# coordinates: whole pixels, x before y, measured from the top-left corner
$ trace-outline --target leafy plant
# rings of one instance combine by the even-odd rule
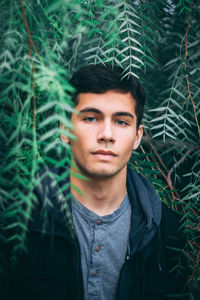
[[[16,264],[18,251],[25,250],[25,242],[27,226],[31,219],[32,210],[37,200],[34,193],[35,185],[40,186],[52,167],[61,167],[66,169],[64,176],[69,174],[66,168],[70,160],[70,148],[62,143],[59,136],[62,131],[59,126],[60,121],[69,128],[72,126],[69,115],[75,111],[71,98],[74,88],[68,83],[72,73],[80,67],[92,63],[108,63],[120,65],[124,68],[124,76],[134,75],[139,77],[145,87],[148,101],[144,119],[144,137],[141,147],[131,158],[130,165],[150,179],[157,191],[162,201],[182,214],[183,226],[187,242],[184,252],[188,255],[192,275],[189,279],[191,300],[198,295],[200,274],[199,259],[200,252],[199,231],[200,206],[199,201],[200,171],[199,165],[200,133],[199,118],[200,70],[199,59],[200,27],[199,23],[200,5],[197,1],[190,0],[186,1],[115,0],[87,0],[83,1],[55,0],[32,1],[28,0],[8,0],[1,2],[1,33],[0,74],[1,92],[0,131],[1,143],[0,152],[2,159],[0,171],[0,192],[1,218],[6,230],[0,234],[0,239],[5,239],[7,230],[12,232],[9,243],[13,243],[12,262]],[[58,188],[58,198],[66,215],[66,220],[71,224],[70,215],[66,201],[63,197],[64,191],[69,189],[69,183],[59,188],[59,184],[64,177],[52,174],[52,185]],[[39,169],[45,170],[41,176]],[[73,138],[69,132],[64,132]]]

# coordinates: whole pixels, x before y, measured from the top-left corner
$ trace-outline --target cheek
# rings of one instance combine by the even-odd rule
[[[71,141],[71,149],[73,154],[81,156],[81,155],[83,156],[85,152],[87,152],[89,144],[89,135],[83,132],[81,134],[79,131],[79,134],[75,134],[76,140]]]
[[[118,139],[122,147],[124,146],[124,148],[128,148],[126,149],[132,148],[135,142],[136,138],[133,132],[131,130],[130,132],[122,133],[124,132],[120,133],[120,136],[119,134]]]
[[[125,154],[130,156],[132,153],[135,142],[135,138],[134,140],[133,135],[128,135],[126,139],[120,141],[121,147],[121,149],[124,153]]]
[[[126,150],[126,155],[130,157],[132,153],[133,149],[133,145],[131,143],[128,148]]]
[[[77,143],[82,145],[84,148],[84,146],[87,147],[87,145],[91,144],[92,142],[93,144],[96,139],[96,131],[93,125],[93,128],[90,126],[82,126],[81,128],[77,128],[77,131],[75,131],[75,135],[77,139]]]

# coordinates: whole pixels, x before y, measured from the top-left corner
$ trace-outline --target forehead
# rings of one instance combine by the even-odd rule
[[[78,103],[75,108],[79,111],[85,108],[86,107],[92,107],[101,110],[102,113],[112,113],[120,111],[125,111],[130,112],[135,115],[135,101],[133,97],[132,97],[130,93],[122,93],[115,91],[111,90],[104,93],[99,94],[93,93],[80,93],[78,97]]]

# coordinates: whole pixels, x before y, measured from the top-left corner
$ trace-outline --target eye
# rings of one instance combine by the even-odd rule
[[[96,121],[96,118],[92,117],[86,117],[88,118],[84,118],[84,122],[85,121],[89,123],[92,123]]]
[[[127,122],[123,120],[116,120],[116,123],[119,125],[124,127],[129,125],[128,122]]]

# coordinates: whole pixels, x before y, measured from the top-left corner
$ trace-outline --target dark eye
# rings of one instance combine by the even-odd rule
[[[84,122],[85,121],[89,123],[92,123],[96,121],[96,118],[92,117],[86,117],[88,118],[84,118]]]
[[[121,126],[127,126],[128,124],[126,121],[122,120],[117,120],[116,123]]]

